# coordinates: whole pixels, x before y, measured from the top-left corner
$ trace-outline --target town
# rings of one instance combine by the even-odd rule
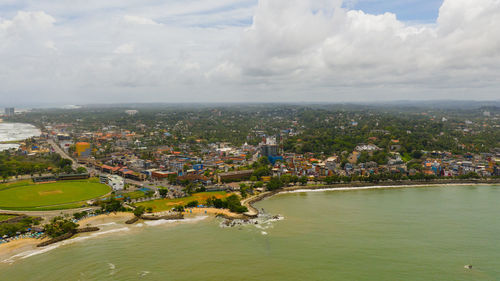
[[[42,130],[42,137],[33,139],[34,144],[24,145],[16,153],[28,155],[50,151],[73,161],[73,168],[85,167],[92,176],[101,176],[101,180],[113,186],[114,191],[127,194],[127,186],[148,187],[168,187],[168,197],[184,196],[192,190],[239,190],[243,186],[262,188],[274,178],[286,179],[287,183],[294,182],[337,182],[451,178],[484,178],[500,176],[499,121],[498,110],[479,109],[461,112],[429,110],[413,110],[405,114],[399,113],[390,108],[388,114],[377,108],[371,108],[366,112],[358,108],[350,110],[285,106],[279,111],[265,107],[235,109],[231,108],[174,109],[97,109],[70,111],[46,111],[27,113],[15,118],[37,124]],[[314,131],[323,126],[331,127],[332,131]]]

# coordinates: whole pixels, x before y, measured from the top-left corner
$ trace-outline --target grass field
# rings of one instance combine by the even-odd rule
[[[196,193],[191,196],[182,198],[170,199],[161,199],[149,201],[138,203],[135,204],[138,206],[143,206],[146,208],[151,207],[153,210],[153,212],[157,212],[166,211],[170,210],[176,206],[180,205],[184,205],[192,201],[197,201],[201,204],[204,204],[208,198],[212,197],[220,198],[224,198],[231,195],[223,191],[218,192],[206,192]]]
[[[130,197],[130,199],[136,199],[140,198],[145,197],[145,193],[143,191],[137,190],[138,191],[134,191],[122,194],[125,197]]]
[[[36,184],[29,181],[23,181],[12,183],[0,184],[0,209],[15,210],[52,210],[76,208],[81,206],[88,200],[100,197],[109,193],[111,189],[106,185],[99,183],[99,179],[90,179],[86,180],[64,181]]]

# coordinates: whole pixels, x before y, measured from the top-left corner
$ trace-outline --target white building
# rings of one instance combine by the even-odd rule
[[[123,190],[124,188],[125,182],[123,178],[117,175],[107,175],[105,176],[101,175],[100,177],[100,181],[101,183],[105,183],[110,186],[113,190],[114,191]]]

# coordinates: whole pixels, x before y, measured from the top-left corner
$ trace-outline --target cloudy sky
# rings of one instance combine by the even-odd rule
[[[126,102],[271,102],[370,101],[420,99],[461,99],[498,100],[500,95],[500,0],[230,0],[1,0],[0,8],[0,105],[10,105],[45,103],[72,104]]]

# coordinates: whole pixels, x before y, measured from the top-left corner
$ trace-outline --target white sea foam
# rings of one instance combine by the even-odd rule
[[[95,232],[87,236],[82,236],[62,241],[39,249],[27,251],[17,254],[1,262],[6,263],[11,263],[19,259],[25,259],[30,257],[48,252],[57,248],[64,245],[69,245],[78,242],[84,241],[93,238],[112,233],[121,232],[130,230],[128,227],[121,228],[98,232]]]
[[[289,191],[284,191],[277,193],[280,194],[296,193],[313,192],[339,191],[361,190],[380,189],[400,188],[411,187],[420,187],[443,186],[459,186],[476,185],[473,183],[417,183],[419,184],[399,185],[392,185],[370,186],[348,187],[329,188],[309,189],[303,188],[305,189],[300,189]],[[477,185],[491,185],[486,183],[481,183]]]
[[[32,250],[23,252],[15,255],[9,258],[2,261],[4,263],[12,263],[17,260],[19,259],[23,259],[27,258],[40,254],[48,252],[57,248],[61,245],[59,244],[54,244],[38,250]]]
[[[18,123],[0,123],[0,141],[12,141],[23,140],[35,136],[39,136],[41,133],[39,129],[34,126],[30,124]],[[12,148],[16,148],[19,146],[16,144],[0,144],[0,150],[3,150]]]
[[[110,271],[109,275],[113,275],[115,274],[115,270],[116,266],[112,263],[108,263],[108,264]]]

